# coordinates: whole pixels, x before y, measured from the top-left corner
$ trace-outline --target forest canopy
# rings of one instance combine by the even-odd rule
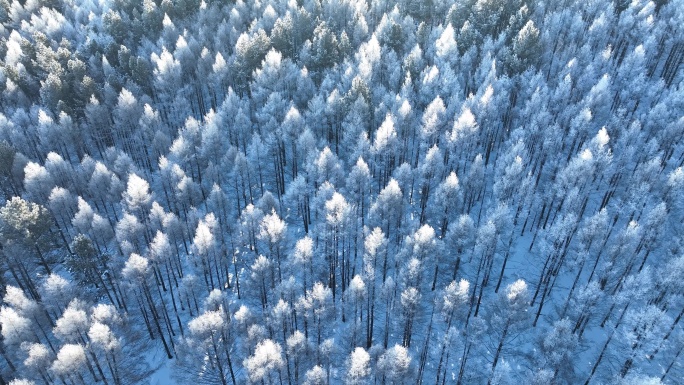
[[[601,0],[552,2],[520,0],[286,0],[252,1],[178,0],[0,0],[0,385],[247,384],[585,384],[678,384],[684,376],[684,64],[684,0]]]

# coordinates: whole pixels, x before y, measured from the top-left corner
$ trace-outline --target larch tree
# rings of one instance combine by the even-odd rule
[[[351,196],[354,200],[354,209],[361,221],[360,226],[364,227],[368,209],[368,202],[371,191],[370,180],[371,176],[369,166],[360,156],[349,174],[345,185]]]
[[[331,315],[333,308],[332,294],[331,290],[320,282],[316,282],[313,286],[312,289],[307,292],[307,296],[304,299],[305,308],[308,312],[304,315],[309,319],[311,319],[316,331],[316,341],[317,345],[321,345],[324,328],[324,322],[328,320]]]
[[[314,246],[313,239],[308,236],[297,240],[291,257],[294,265],[301,268],[301,270],[303,281],[303,292],[306,293],[308,289],[309,282],[313,279],[313,266]]]
[[[236,379],[231,358],[232,342],[232,338],[230,327],[230,320],[226,318],[226,312],[221,308],[217,310],[208,310],[193,319],[188,323],[188,327],[190,334],[186,341],[190,350],[185,353],[189,360],[192,355],[196,354],[197,350],[201,351],[204,358],[209,360],[211,370],[204,373],[199,380],[204,381],[216,380],[210,377],[212,371],[216,371],[214,375],[218,376],[218,380],[224,385],[228,385],[228,378],[230,378],[232,384],[236,384]]]
[[[118,176],[110,170],[101,162],[96,162],[94,169],[88,182],[88,191],[92,200],[98,209],[107,213],[111,212],[116,218],[117,212],[113,202],[123,189],[123,185]]]
[[[564,319],[556,321],[544,335],[540,337],[538,343],[540,348],[537,367],[542,368],[547,371],[546,378],[547,381],[556,381],[561,384],[571,384],[577,381],[575,370],[575,364],[574,359],[579,343],[578,335],[573,330],[573,324],[569,319],[565,318]]]
[[[65,238],[69,233],[71,219],[75,213],[77,201],[74,195],[67,189],[60,187],[54,187],[52,190],[48,199],[48,207],[52,215],[55,219],[61,236]]]
[[[215,220],[213,214],[209,213],[203,220],[200,220],[195,233],[192,246],[194,258],[193,261],[196,267],[198,261],[200,263],[206,286],[208,289],[212,290],[217,286],[221,287],[221,276],[218,265],[217,254],[219,252],[217,242],[214,235],[214,230]],[[214,269],[216,273],[216,282],[214,276]]]
[[[2,331],[3,343],[8,347],[14,346],[18,347],[23,342],[33,339],[32,326],[31,320],[21,314],[11,307],[3,306],[0,310],[0,323],[2,326]],[[5,357],[8,361],[9,359],[5,352]]]
[[[172,111],[169,107],[173,105],[173,96],[176,89],[180,88],[181,80],[181,63],[168,51],[166,47],[162,47],[161,55],[153,52],[150,58],[155,67],[153,71],[154,77],[154,84],[155,96],[161,103],[163,107],[161,115],[175,123],[179,121],[177,114]]]
[[[167,307],[162,301],[162,309],[158,308],[154,299],[152,289],[149,283],[150,275],[149,259],[137,254],[132,253],[126,262],[121,274],[124,279],[128,280],[132,288],[141,313],[144,319],[150,338],[155,339],[157,335],[163,343],[166,354],[169,359],[173,358],[172,347],[167,340],[170,336],[165,335],[162,324],[164,323],[164,328],[169,327]],[[166,332],[171,335],[170,326]]]
[[[492,266],[493,266],[494,258],[497,246],[497,227],[493,220],[489,220],[485,223],[481,224],[477,231],[477,235],[475,239],[475,249],[474,254],[479,254],[479,260],[475,282],[475,287],[471,299],[471,312],[474,305],[475,307],[474,317],[478,317],[480,306],[482,302],[484,289],[488,283]],[[477,304],[474,303],[477,297]]]
[[[271,258],[276,260],[277,266],[277,272],[278,282],[282,282],[282,270],[281,261],[283,245],[286,235],[287,226],[284,222],[273,209],[270,214],[264,216],[259,227],[259,233],[256,237],[266,244]]]
[[[65,344],[60,349],[56,356],[56,359],[50,367],[52,373],[63,381],[67,379],[71,382],[78,381],[85,384],[85,379],[82,372],[87,360],[84,347],[79,344]]]
[[[106,378],[109,376],[114,383],[120,382],[122,379],[121,371],[116,361],[117,355],[122,362],[121,351],[121,340],[115,336],[109,325],[99,322],[93,322],[88,331],[88,338],[90,342],[88,349],[94,362],[106,362],[109,371],[106,376],[103,371],[101,374],[104,382],[108,382]],[[105,365],[97,363],[99,365]]]
[[[392,178],[384,188],[380,192],[376,201],[371,205],[370,215],[377,225],[383,228],[388,239],[397,241],[399,237],[398,233],[400,229],[402,218],[401,214],[403,205],[402,196],[402,191],[397,181]]]
[[[304,385],[328,385],[328,374],[326,370],[320,366],[317,365],[310,369],[306,372],[305,376]]]
[[[422,295],[418,289],[414,287],[407,287],[401,294],[401,302],[402,314],[404,321],[404,327],[402,341],[402,345],[407,348],[409,348],[413,334],[413,327],[416,316],[419,309]]]
[[[75,296],[75,291],[72,283],[59,274],[52,273],[44,280],[39,288],[40,295],[45,307],[48,311],[52,310],[55,319],[63,311]]]
[[[445,247],[451,250],[455,250],[456,256],[453,269],[452,279],[456,279],[457,274],[458,274],[461,262],[467,250],[472,248],[474,246],[476,231],[473,219],[468,214],[463,214],[458,219],[458,220],[448,225],[448,230],[444,238]]]
[[[146,229],[136,216],[125,211],[115,227],[116,240],[120,249],[123,254],[129,254],[133,252],[142,253],[147,242],[145,233]]]
[[[72,219],[72,224],[76,230],[82,233],[87,233],[91,230],[93,218],[95,213],[89,203],[80,196],[77,199],[77,210],[74,215]]]
[[[48,369],[51,363],[54,359],[54,354],[49,351],[46,345],[39,343],[32,343],[24,346],[27,356],[23,363],[26,368],[32,371],[32,375],[28,376],[36,380],[40,379],[45,382],[48,382]]]
[[[441,313],[446,323],[446,332],[444,338],[440,343],[441,346],[439,359],[436,370],[437,384],[441,378],[444,382],[447,375],[450,352],[449,347],[455,340],[456,328],[453,324],[454,320],[463,320],[465,313],[466,305],[469,299],[470,284],[467,280],[463,279],[457,283],[453,281],[444,289],[440,303]],[[466,341],[464,345],[466,352],[469,348],[470,341]],[[462,367],[465,363],[465,354],[462,360]]]
[[[53,332],[56,337],[67,344],[79,344],[76,346],[82,346],[86,356],[84,362],[90,374],[95,381],[103,380],[107,382],[102,366],[95,353],[90,349],[89,338],[90,321],[86,312],[85,303],[75,298],[64,311],[62,315],[55,323],[55,327]]]
[[[326,146],[318,153],[318,157],[310,165],[308,172],[309,176],[314,179],[314,185],[317,189],[322,183],[327,181],[338,187],[342,187],[343,180],[342,165],[337,155],[332,152],[330,148]]]
[[[361,276],[357,275],[350,281],[349,289],[347,293],[350,303],[354,309],[353,321],[354,320],[352,339],[352,345],[356,345],[356,337],[360,322],[363,322],[364,312],[364,300],[367,295],[367,287]],[[369,317],[367,313],[365,317]]]
[[[446,121],[445,114],[446,110],[443,99],[437,95],[426,107],[422,117],[421,138],[420,149],[421,147],[421,154],[425,155],[430,148],[438,143],[441,132],[443,132]]]
[[[253,383],[261,382],[269,384],[275,384],[277,377],[281,382],[281,370],[285,363],[282,357],[282,349],[280,345],[272,340],[268,339],[258,343],[252,355],[243,361],[243,365],[247,369],[249,381]]]
[[[379,265],[379,258],[382,258],[382,281],[384,282],[386,278],[388,256],[387,253],[387,240],[379,227],[376,227],[373,231],[366,235],[364,242],[363,267],[364,276],[368,282],[369,290],[367,296],[366,338],[366,347],[369,348],[372,346],[374,330],[377,278],[380,274],[375,271],[380,269]]]
[[[491,382],[496,372],[496,368],[505,346],[507,345],[509,337],[517,332],[528,319],[528,314],[529,294],[527,286],[524,280],[519,280],[507,286],[505,291],[500,294],[498,300],[498,312],[492,316],[491,321],[492,327],[497,333],[499,337],[492,362],[492,373],[489,378],[489,382]]]
[[[378,357],[377,368],[379,373],[382,373],[382,377],[381,383],[405,384],[411,382],[411,364],[412,360],[408,349],[402,345],[396,344],[394,346],[388,349]]]
[[[271,288],[275,288],[275,277],[273,273],[272,262],[266,257],[260,254],[254,261],[250,268],[251,272],[250,277],[252,284],[257,285],[258,289],[259,297],[262,307],[265,310],[268,304],[269,291],[267,287],[267,282],[270,282]]]
[[[431,194],[437,186],[442,176],[444,168],[442,150],[435,144],[427,150],[425,157],[419,165],[418,169],[420,177],[420,188],[419,192],[420,196],[420,220],[421,224],[426,222],[428,212],[427,207],[429,200]]]
[[[385,186],[390,177],[391,172],[394,168],[398,144],[397,133],[394,126],[394,118],[389,112],[380,126],[375,132],[375,137],[373,142],[372,151],[376,159],[376,164],[379,169],[373,174],[377,174],[377,183],[378,187]]]
[[[152,201],[152,197],[149,191],[149,184],[147,181],[135,174],[132,173],[128,175],[127,188],[123,195],[123,202],[128,211],[137,215],[141,220],[145,221],[149,213],[149,207]]]
[[[456,220],[456,214],[462,206],[463,202],[463,193],[460,186],[458,176],[452,171],[437,187],[432,197],[432,210],[436,218],[435,227],[440,230],[440,237],[444,237],[447,231],[450,222]]]
[[[662,338],[667,332],[667,327],[671,322],[671,318],[661,309],[656,306],[651,305],[638,309],[630,309],[625,316],[625,322],[622,327],[621,340],[625,343],[626,357],[620,371],[620,376],[624,378],[631,371],[635,364],[639,364],[641,360],[648,357],[648,352],[654,351]]]
[[[340,280],[341,292],[343,296],[350,279],[349,275],[351,274],[349,256],[345,246],[348,242],[347,230],[349,222],[350,208],[344,196],[335,191],[330,198],[325,203],[325,212],[326,224],[325,237],[326,253],[329,257],[329,286],[332,290],[333,300],[336,299],[337,289],[338,283],[337,278],[339,274]],[[343,302],[345,297],[341,296]]]
[[[359,385],[366,384],[371,373],[370,362],[370,355],[361,347],[356,347],[349,356],[347,366],[348,368],[345,383],[349,385]]]

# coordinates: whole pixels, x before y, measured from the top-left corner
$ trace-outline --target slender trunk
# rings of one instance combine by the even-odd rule
[[[507,251],[504,257],[502,267],[497,283],[495,290],[495,293],[498,293],[504,274],[506,268],[507,262],[509,255],[509,251],[508,251]],[[510,251],[510,241],[509,243],[509,249]]]
[[[142,304],[140,296],[136,294],[135,296],[138,303],[140,307],[143,318],[148,332],[151,340],[155,339],[153,331],[150,324],[149,317],[143,303]]]
[[[434,304],[433,306],[432,313],[428,327],[422,352],[421,351],[419,370],[418,378],[417,383],[422,385],[422,379],[427,359],[428,353],[428,346],[430,341],[430,337],[432,329],[432,325],[434,313]]]
[[[492,367],[492,372],[488,381],[488,385],[491,385],[492,381],[498,361],[499,357],[504,345],[505,340],[507,336],[510,324],[510,320],[507,320],[494,357]]]
[[[371,290],[371,294],[369,297],[369,312],[367,315],[367,324],[366,322],[367,327],[366,334],[367,334],[366,345],[367,349],[372,346],[373,334],[374,318],[375,318],[374,314],[375,304],[375,283],[371,282],[372,287]]]
[[[225,376],[224,370],[221,362],[216,344],[216,342],[212,341],[212,346],[214,351],[214,357],[216,361],[216,365],[218,369],[221,382],[222,385],[227,385],[227,382]],[[212,339],[213,340],[213,336],[212,335]]]
[[[586,263],[586,258],[583,258],[575,278],[572,286],[569,293],[568,292],[568,297],[563,307],[560,318],[564,318],[565,315],[567,310],[570,299],[571,299],[580,277],[584,267],[585,261]]]
[[[464,345],[464,350],[462,355],[461,362],[459,369],[459,373],[457,383],[457,385],[461,385],[462,383],[463,377],[465,373],[465,369],[470,350],[471,344],[471,342],[467,342],[465,346]],[[443,383],[444,385],[445,379],[445,378],[444,378]],[[448,353],[447,355],[447,362],[448,360]],[[446,373],[445,372],[444,377],[446,377]]]
[[[603,347],[591,371],[589,376],[583,385],[589,385],[591,380],[602,360],[612,339],[616,333],[617,327],[621,321],[623,316],[624,316],[629,305],[629,302],[625,307],[621,315],[611,333],[609,337]]]
[[[143,283],[143,287],[144,295],[147,301],[151,315],[158,333],[161,339],[166,353],[168,358],[171,359],[173,358],[170,348],[167,342],[163,332],[159,321],[159,317],[156,310],[146,283]]]
[[[88,349],[90,352],[90,354],[98,372],[100,375],[105,385],[108,385],[108,383],[105,376],[100,364],[95,354],[92,350]]]
[[[184,331],[178,310],[175,297],[173,286],[174,286],[172,282],[171,283],[170,270],[170,269],[167,262],[165,265],[168,281],[169,279],[169,287],[172,300],[172,304],[176,318],[179,328],[181,335],[184,336]]]
[[[464,329],[468,327],[470,317],[471,317],[472,312],[475,301],[477,289],[477,285],[479,282],[479,277],[481,272],[482,266],[482,261],[481,261],[478,267],[476,277],[474,281],[475,283],[475,287],[474,287],[471,295],[470,302],[469,311],[467,315],[465,324]]]
[[[549,283],[550,281],[550,276],[547,275],[547,276],[542,294],[542,296],[539,302],[539,304],[532,327],[536,327],[537,323],[542,311],[542,309],[545,303],[546,297],[550,292],[552,287],[551,287]]]
[[[678,362],[679,357],[684,350],[684,345],[682,345],[673,359],[662,376],[660,381],[664,381],[665,379],[676,362]]]
[[[37,244],[34,244],[34,246],[35,250],[38,255],[41,262],[41,265],[45,268],[47,275],[50,275],[52,272],[46,260],[45,259],[43,254]]]

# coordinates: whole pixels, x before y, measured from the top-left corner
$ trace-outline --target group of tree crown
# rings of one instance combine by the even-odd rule
[[[252,384],[269,385],[515,385],[639,385],[682,384],[684,369],[684,0],[254,0],[0,0],[0,385]]]

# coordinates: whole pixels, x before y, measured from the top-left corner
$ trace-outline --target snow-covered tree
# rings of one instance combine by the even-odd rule
[[[284,361],[282,357],[282,348],[279,344],[269,339],[266,339],[258,344],[254,350],[254,354],[244,360],[243,365],[248,370],[249,381],[253,383],[258,382],[262,382],[270,384],[276,384],[276,378],[281,379],[281,370],[284,365]]]
[[[349,356],[347,365],[348,369],[347,368],[345,383],[351,385],[360,385],[366,383],[371,373],[370,362],[370,355],[361,347],[356,347]]]
[[[526,282],[522,280],[518,280],[507,286],[505,291],[499,296],[497,313],[492,315],[491,322],[494,329],[499,336],[492,362],[492,374],[490,379],[494,378],[498,361],[510,335],[519,330],[528,318],[529,294]]]
[[[236,384],[236,377],[234,371],[230,353],[231,349],[232,339],[229,321],[223,308],[215,310],[208,310],[191,320],[188,324],[189,335],[186,340],[188,350],[182,360],[195,360],[199,357],[194,357],[199,350],[202,354],[201,359],[209,359],[211,370],[207,371],[200,376],[200,381],[213,381],[218,380],[212,376],[217,376],[219,381],[224,385],[228,384],[229,377],[232,384]]]
[[[270,254],[271,259],[275,259],[277,264],[277,271],[278,281],[282,282],[282,272],[281,259],[283,243],[286,234],[285,233],[287,228],[285,223],[273,209],[270,214],[264,216],[260,225],[258,237],[261,240],[266,244]]]
[[[397,344],[388,349],[378,358],[377,365],[378,371],[382,374],[383,382],[397,383],[398,384],[411,382],[411,375],[410,370],[412,361],[408,349],[403,346]]]

